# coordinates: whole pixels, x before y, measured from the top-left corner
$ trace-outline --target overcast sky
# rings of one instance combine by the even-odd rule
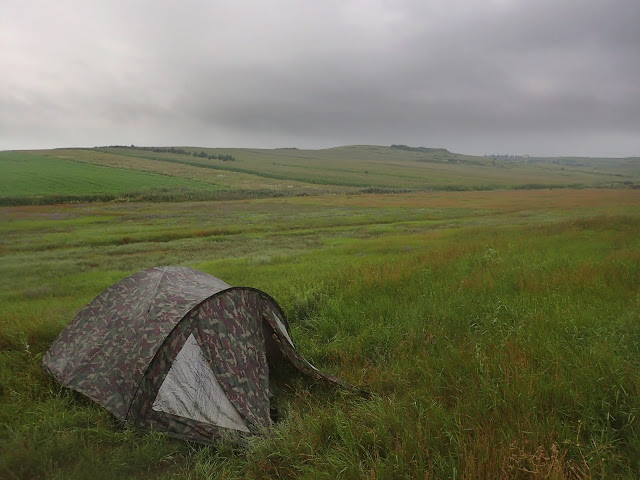
[[[0,149],[37,148],[118,144],[229,147],[325,147],[349,144],[403,144],[446,148],[460,153],[481,154],[499,153],[545,155],[640,156],[640,0],[416,0],[398,1],[350,0],[188,1],[128,0],[38,1],[0,0]]]

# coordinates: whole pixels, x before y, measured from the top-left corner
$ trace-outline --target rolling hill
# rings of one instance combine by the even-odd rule
[[[441,148],[410,147],[402,145],[383,146],[355,145],[317,150],[306,150],[294,148],[268,149],[180,147],[176,148],[128,147],[127,146],[0,152],[0,204],[5,205],[62,203],[83,201],[136,200],[166,201],[181,200],[208,200],[308,195],[335,193],[382,193],[420,191],[603,187],[632,187],[640,183],[640,158],[623,159],[568,157],[541,158],[492,155],[481,157],[453,153]]]

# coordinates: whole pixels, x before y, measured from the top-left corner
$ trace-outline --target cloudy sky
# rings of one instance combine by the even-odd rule
[[[404,144],[447,148],[453,151],[474,154],[500,153],[550,155],[640,156],[640,0],[268,0],[161,1],[157,0],[50,1],[0,0],[0,149],[39,148],[117,144],[229,147],[324,147],[351,144]]]

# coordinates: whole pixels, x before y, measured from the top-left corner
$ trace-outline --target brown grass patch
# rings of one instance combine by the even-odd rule
[[[562,448],[555,442],[548,447],[540,445],[535,447],[526,440],[520,444],[512,443],[509,448],[509,454],[503,467],[501,478],[509,479],[514,478],[543,479],[551,479],[584,480],[593,478],[589,465],[583,456],[576,461],[568,458],[568,449]]]
[[[474,290],[478,291],[489,292],[494,290],[494,280],[492,275],[490,271],[486,270],[479,270],[481,271],[476,271],[472,274],[464,278],[461,283],[461,288],[464,290]]]
[[[321,198],[322,204],[338,206],[384,207],[431,208],[454,208],[497,209],[504,212],[515,212],[523,210],[534,210],[538,211],[601,208],[618,208],[622,206],[640,206],[640,190],[624,189],[555,189],[551,190],[505,190],[450,192],[418,193],[377,195],[373,194],[362,195],[330,196]],[[295,203],[318,204],[319,197],[296,198]]]
[[[584,262],[574,268],[560,269],[549,272],[525,272],[518,277],[518,287],[521,292],[536,293],[553,290],[563,290],[568,288],[587,287],[595,285],[603,276],[603,272],[602,268],[589,262]]]

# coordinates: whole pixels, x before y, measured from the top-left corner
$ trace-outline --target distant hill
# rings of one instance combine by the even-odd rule
[[[570,157],[539,158],[523,156],[475,156],[453,153],[446,149],[430,147],[355,145],[315,150],[292,148],[267,149],[181,147],[137,147],[132,145],[85,148],[0,152],[0,204],[9,205],[88,201],[137,200],[163,201],[232,199],[298,195],[380,193],[420,191],[598,187],[627,188],[640,185],[640,158],[621,159]]]
[[[398,145],[394,144],[390,148],[399,150],[403,150],[416,152],[429,153],[451,153],[447,149],[441,148],[419,147],[412,147],[405,145],[401,145],[403,144]]]

